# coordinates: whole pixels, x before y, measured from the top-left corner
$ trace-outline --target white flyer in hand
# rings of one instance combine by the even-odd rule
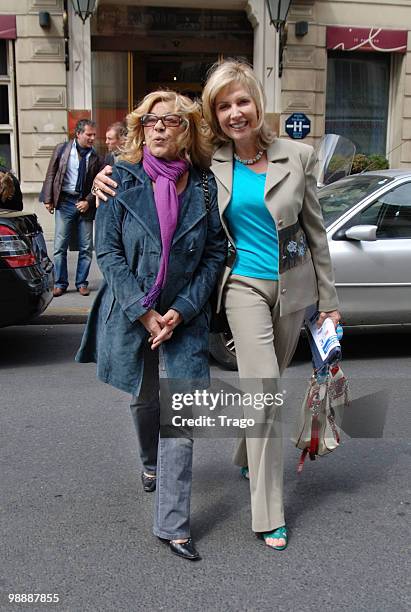
[[[314,308],[312,312],[306,312],[306,321],[309,331],[311,334],[323,362],[330,361],[331,354],[341,350],[341,346],[337,336],[333,321],[328,316],[324,321],[321,327],[317,326],[318,311]]]

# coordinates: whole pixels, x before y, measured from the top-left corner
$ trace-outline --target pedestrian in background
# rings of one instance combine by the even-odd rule
[[[106,138],[105,143],[107,147],[108,152],[104,160],[104,164],[114,165],[120,154],[121,150],[125,143],[127,134],[127,128],[125,123],[121,121],[115,122],[108,126],[106,132]]]
[[[0,165],[0,208],[10,211],[19,211],[23,210],[23,205],[21,189],[18,179],[4,166]]]
[[[67,252],[72,232],[76,231],[78,238],[79,253],[75,281],[76,288],[81,295],[85,296],[89,295],[88,282],[88,276],[92,260],[93,246],[93,220],[95,216],[95,199],[91,193],[92,183],[102,164],[102,160],[97,154],[93,147],[96,134],[96,123],[89,119],[80,119],[76,125],[74,138],[68,142],[62,143],[55,147],[48,168],[42,190],[41,198],[49,212],[56,215],[54,249],[55,281],[53,292],[54,297],[58,297],[64,294],[68,287]]]

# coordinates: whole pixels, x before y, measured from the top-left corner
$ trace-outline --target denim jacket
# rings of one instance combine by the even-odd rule
[[[151,181],[144,171],[142,165],[121,161],[114,166],[112,178],[118,183],[117,195],[98,208],[96,219],[96,255],[104,280],[94,302],[76,359],[80,362],[96,362],[98,379],[137,396],[143,375],[142,351],[149,334],[138,319],[148,310],[142,304],[142,299],[154,283],[159,267],[161,252],[161,236]],[[162,345],[166,370],[170,378],[208,379],[208,328],[209,322],[207,302],[224,264],[227,252],[227,243],[219,217],[214,179],[209,174],[210,209],[206,210],[200,171],[191,167],[170,252],[167,279],[156,308],[163,315],[170,307],[182,313],[183,321],[174,331],[173,337]]]

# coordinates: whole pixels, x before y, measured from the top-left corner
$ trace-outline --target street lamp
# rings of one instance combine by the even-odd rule
[[[87,18],[90,18],[96,8],[97,0],[71,0],[76,16],[77,14],[85,25]]]
[[[274,26],[277,32],[278,32],[283,28],[286,21],[290,6],[292,0],[266,0],[267,5],[270,17],[270,21]]]
[[[278,69],[278,75],[280,79],[283,71],[283,54],[285,46],[287,42],[287,30],[286,21],[290,6],[292,0],[266,0],[267,5],[270,17],[270,21],[274,26],[279,35],[279,46]]]

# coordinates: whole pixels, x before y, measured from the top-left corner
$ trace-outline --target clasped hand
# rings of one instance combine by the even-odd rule
[[[149,341],[151,344],[151,349],[154,350],[160,346],[164,342],[168,340],[172,337],[174,329],[182,322],[182,317],[179,312],[173,309],[169,309],[164,315],[160,315],[156,310],[152,309],[143,315],[139,319],[149,333],[150,334]]]

